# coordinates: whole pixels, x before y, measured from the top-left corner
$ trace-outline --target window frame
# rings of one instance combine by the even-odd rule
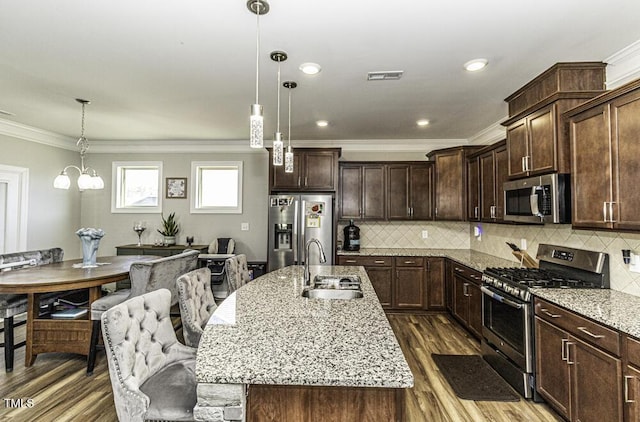
[[[112,182],[111,213],[144,213],[148,214],[157,213],[162,213],[163,165],[163,161],[114,161],[112,164]],[[157,190],[158,204],[155,206],[122,206],[120,202],[122,198],[118,196],[121,195],[120,182],[123,168],[156,168],[158,171],[158,192]]]
[[[193,214],[242,214],[243,196],[243,161],[191,161],[191,179],[192,181],[190,189],[190,212]],[[201,194],[201,169],[214,167],[235,167],[237,171],[237,206],[233,207],[207,207],[200,205],[202,201]]]

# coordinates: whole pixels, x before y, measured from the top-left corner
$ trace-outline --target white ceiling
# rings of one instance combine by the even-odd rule
[[[276,63],[268,58],[272,50],[285,50],[290,58],[282,64],[282,80],[296,80],[300,85],[293,92],[293,140],[418,140],[466,139],[506,117],[504,98],[558,61],[599,61],[640,39],[640,1],[546,0],[529,1],[477,0],[445,1],[394,0],[268,0],[272,10],[261,18],[260,102],[265,108],[265,138],[272,139],[276,115]],[[55,0],[1,0],[0,5],[0,109],[16,114],[0,118],[76,138],[80,129],[80,106],[73,100],[79,97],[93,101],[87,109],[86,136],[95,140],[220,140],[244,144],[248,136],[248,114],[255,95],[255,54],[256,16],[247,10],[245,0]],[[398,81],[366,82],[367,71],[404,70],[404,76]],[[478,57],[488,58],[489,66],[475,75],[464,71],[461,64]],[[308,61],[320,63],[323,71],[315,76],[302,75],[297,66]],[[422,117],[432,121],[427,128],[418,128],[414,122]],[[286,102],[283,101],[281,126],[286,134]],[[317,128],[315,120],[328,119],[330,127]]]

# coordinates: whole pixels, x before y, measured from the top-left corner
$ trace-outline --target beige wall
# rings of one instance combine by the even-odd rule
[[[131,230],[135,220],[146,220],[148,228],[142,235],[142,243],[152,243],[162,237],[155,230],[160,227],[161,219],[160,214],[111,214],[112,161],[163,161],[163,198],[164,196],[164,177],[186,177],[191,186],[191,161],[243,161],[243,214],[190,214],[190,192],[187,199],[163,199],[163,215],[175,212],[181,228],[178,237],[178,242],[184,245],[186,236],[194,236],[196,244],[208,244],[217,237],[232,237],[236,242],[236,253],[245,253],[250,261],[266,261],[267,235],[268,155],[265,149],[257,152],[243,153],[160,153],[136,154],[132,153],[114,154],[93,153],[89,155],[88,162],[105,179],[105,190],[82,193],[82,225],[101,228],[106,232],[99,249],[99,255],[111,255],[116,253],[115,246],[137,242],[137,235]],[[250,231],[240,231],[242,222],[249,223]]]
[[[21,140],[4,135],[0,135],[0,164],[28,168],[29,172],[28,218],[27,229],[27,250],[55,247],[63,247],[66,258],[76,258],[81,257],[80,245],[75,231],[81,227],[80,194],[76,188],[68,191],[53,189],[53,180],[66,165],[79,163],[78,153],[33,142]]]

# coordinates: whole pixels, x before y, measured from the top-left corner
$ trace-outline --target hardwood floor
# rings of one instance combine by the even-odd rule
[[[389,318],[415,377],[415,387],[406,394],[406,409],[407,421],[414,422],[468,422],[562,421],[545,405],[522,400],[518,402],[477,402],[458,399],[440,374],[431,358],[431,353],[471,354],[479,352],[479,344],[446,314],[425,315],[391,314]],[[6,374],[2,366],[0,373],[0,421],[49,421],[117,421],[104,351],[99,353],[93,377],[86,377],[86,358],[78,355],[55,353],[39,355],[31,368],[24,368],[24,347],[17,350],[13,373]],[[16,336],[19,342],[24,336],[24,325],[17,330]],[[17,399],[24,399],[23,407],[10,407],[10,404],[18,404]],[[30,408],[27,399],[31,399]]]

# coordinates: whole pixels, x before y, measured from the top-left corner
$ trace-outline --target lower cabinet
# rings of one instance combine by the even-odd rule
[[[396,257],[394,260],[395,267],[394,290],[394,296],[393,307],[399,309],[423,309],[425,306],[425,282],[424,257]]]
[[[626,363],[624,370],[624,379],[623,384],[625,420],[632,422],[640,422],[640,341],[630,337],[625,337]]]
[[[622,360],[618,357],[620,353],[620,341],[618,333],[566,310],[541,300],[535,299],[536,373],[537,390],[562,416],[571,421],[592,422],[623,421]]]
[[[451,312],[458,320],[466,328],[477,338],[481,338],[482,332],[482,298],[480,289],[482,276],[480,272],[460,264],[453,262],[451,265],[451,281],[450,279],[452,297],[451,300]]]

